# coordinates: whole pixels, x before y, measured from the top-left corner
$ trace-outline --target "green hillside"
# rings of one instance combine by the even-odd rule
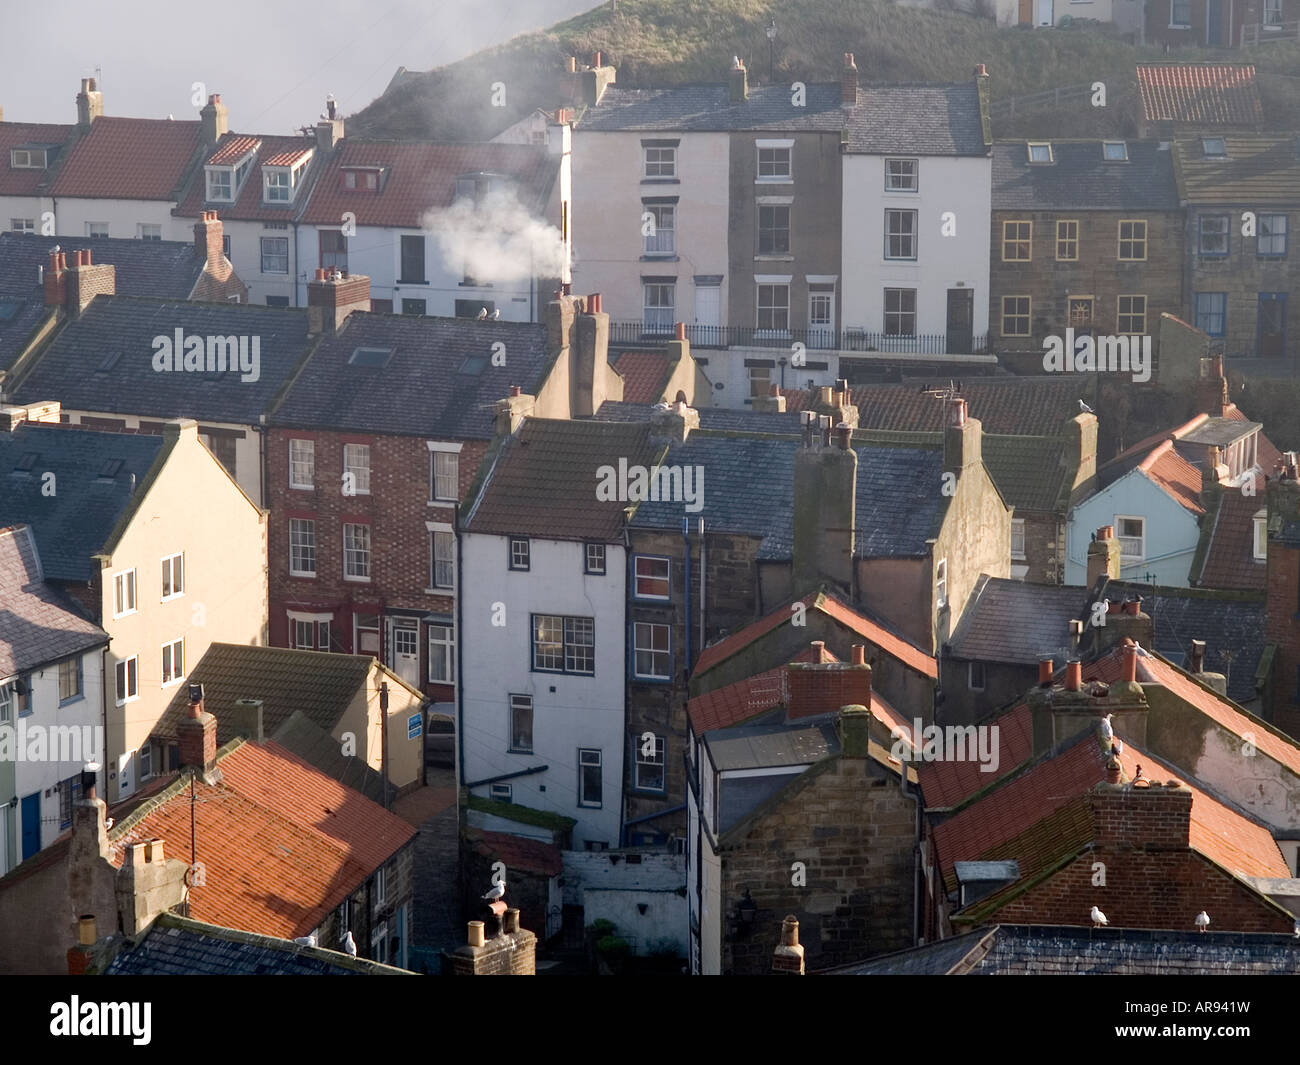
[[[1139,62],[1171,59],[1252,62],[1258,67],[1270,127],[1293,129],[1300,104],[1300,49],[1294,43],[1272,44],[1248,51],[1182,50],[1168,57],[1158,48],[1137,48],[1105,25],[1075,25],[1067,29],[998,28],[991,20],[960,12],[926,10],[873,0],[614,0],[590,12],[426,73],[406,73],[396,78],[383,95],[349,120],[349,135],[386,138],[487,139],[534,108],[558,106],[557,77],[566,55],[588,56],[599,50],[617,67],[620,86],[723,81],[732,54],[745,58],[752,82],[768,79],[768,44],[763,28],[776,19],[775,79],[781,82],[838,80],[843,52],[854,52],[863,82],[965,82],[978,62],[988,64],[994,102],[1060,87],[1106,82],[1109,106],[1103,111],[1076,102],[1057,112],[1050,107],[995,121],[996,136],[1133,134],[1133,67]],[[493,106],[493,86],[504,85],[505,106]]]

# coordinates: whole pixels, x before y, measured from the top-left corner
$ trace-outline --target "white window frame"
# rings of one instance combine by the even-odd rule
[[[935,578],[935,609],[941,609],[948,605],[948,586],[947,561],[946,557],[936,563]]]
[[[672,333],[676,318],[676,281],[672,282],[642,282],[643,303],[642,314],[643,331],[651,334]],[[652,288],[662,295],[664,290],[671,296],[672,303],[650,304],[649,297]]]
[[[371,449],[368,443],[353,443],[343,443],[343,457],[344,475],[352,474],[352,491],[347,494],[359,496],[370,495]]]
[[[428,649],[428,683],[455,684],[456,678],[455,627],[450,624],[430,624],[427,637]],[[435,662],[440,660],[445,668],[446,677],[435,676]]]
[[[884,187],[886,192],[914,194],[919,192],[919,158],[911,157],[889,157],[884,160],[885,170],[885,182]],[[911,168],[911,186],[895,184],[893,180],[904,175],[891,171],[892,164],[909,164]]]
[[[138,779],[142,781],[153,776],[152,743],[146,742],[137,752],[136,760],[138,771]]]
[[[1010,545],[1010,557],[1014,560],[1026,560],[1025,545],[1025,518],[1011,518]],[[1016,547],[1017,533],[1019,540],[1019,551]]]
[[[288,237],[274,236],[261,236],[259,240],[259,272],[263,274],[280,275],[287,275],[289,271],[289,242]],[[283,244],[283,257],[279,254],[278,250],[271,252],[269,257],[275,262],[283,258],[284,269],[268,269],[268,244],[277,249]]]
[[[85,236],[93,238],[97,237],[106,238],[110,236],[110,226],[108,222],[88,221],[85,224]]]
[[[670,601],[672,592],[672,570],[671,559],[665,556],[659,556],[644,554],[638,554],[633,557],[633,598],[639,600],[650,600],[664,602]],[[639,582],[643,579],[657,582],[662,580],[668,588],[664,594],[644,593],[640,590]],[[665,572],[661,578],[657,573],[642,574],[640,569],[642,561],[657,565],[662,564]]]
[[[672,680],[672,629],[670,624],[657,622],[633,621],[633,676],[638,679],[653,680]],[[665,672],[642,672],[639,667],[639,657],[642,653],[650,655],[652,669],[660,655],[665,658]],[[660,649],[654,646],[656,633],[659,629],[667,633],[667,648]],[[643,646],[643,639],[649,640],[649,646]]]
[[[161,224],[155,223],[137,223],[137,239],[152,241],[162,241],[162,228]]]
[[[666,145],[642,145],[642,178],[648,180],[673,180],[678,178],[678,147]],[[656,156],[656,166],[661,168],[667,163],[669,171],[650,174],[650,152],[668,154]]]
[[[366,522],[343,522],[342,529],[343,580],[352,582],[367,583],[371,580],[372,547],[371,526]],[[354,567],[360,569],[362,556],[364,556],[364,574],[349,574],[349,553],[353,556]],[[357,530],[364,529],[364,547],[358,546],[359,541]],[[351,539],[352,547],[348,546]]]
[[[652,232],[642,232],[644,256],[663,256],[668,257],[676,254],[676,244],[675,239],[676,229],[677,203],[642,203],[643,221],[645,214],[649,213],[653,220]]]
[[[446,444],[428,441],[426,445],[430,453],[429,492],[429,505],[452,505],[459,499],[459,482],[460,466],[459,461],[461,444]],[[451,463],[452,494],[446,495],[440,494],[439,481],[444,485],[449,474],[447,470],[439,474],[438,467],[440,457],[444,457],[444,465]]]
[[[1121,542],[1121,565],[1128,563],[1137,563],[1145,561],[1145,544],[1146,516],[1122,514],[1115,514],[1113,520],[1116,537]],[[1125,536],[1121,535],[1121,521],[1135,521],[1141,523],[1142,533],[1139,537]],[[1124,545],[1135,540],[1139,542],[1139,553],[1135,555],[1124,551]]]
[[[312,577],[317,577],[317,551],[316,518],[289,518],[289,571],[291,576]],[[295,568],[295,546],[306,546],[304,545],[295,545],[295,523],[302,523],[309,528],[311,541],[310,545],[312,568],[308,570]]]
[[[1255,514],[1253,518],[1253,558],[1258,561],[1264,561],[1267,557],[1267,511],[1263,510]]]
[[[755,184],[789,184],[793,182],[793,151],[795,144],[794,139],[757,139],[755,143]],[[779,153],[784,151],[786,167],[784,173],[762,174],[763,155],[764,151],[776,153],[775,160],[779,161]]]
[[[289,485],[291,489],[304,490],[314,490],[315,462],[315,440],[306,438],[290,438],[289,443]],[[301,466],[310,463],[309,480],[304,482],[296,480],[295,465]],[[294,456],[297,450],[299,455]]]
[[[135,567],[114,573],[112,578],[114,599],[113,604],[113,618],[125,617],[136,613],[138,609],[138,586]],[[119,596],[118,591],[119,582],[122,582],[124,589],[129,589],[130,595],[130,602],[128,607],[122,610],[118,609],[119,601],[124,600],[125,596]]]
[[[791,303],[791,285],[789,281],[758,281],[755,286],[755,330],[766,336],[784,336],[790,333]],[[784,304],[773,301],[766,306],[763,305],[763,295],[765,289],[775,294],[784,293]],[[783,309],[785,318],[784,325],[778,324],[777,318]],[[770,321],[766,325],[762,323],[762,317],[765,311],[770,315]]]
[[[512,753],[534,753],[535,747],[535,702],[532,695],[520,693],[511,693],[509,697],[508,744],[508,751]],[[529,719],[529,743],[527,747],[520,746],[516,742],[517,731],[515,725],[516,713],[527,712]]]
[[[230,203],[234,201],[236,193],[236,181],[234,167],[205,167],[205,202],[216,203]]]
[[[579,748],[577,761],[578,775],[578,800],[577,805],[582,808],[603,808],[603,749],[587,748]],[[599,772],[598,776],[600,792],[600,797],[594,801],[587,799],[584,785],[585,769],[595,767]],[[588,757],[594,755],[594,761]]]
[[[513,804],[513,789],[510,783],[494,783],[489,786],[490,795],[488,796],[494,801],[509,803]]]
[[[584,574],[602,576],[606,575],[608,554],[607,545],[603,543],[586,542],[584,546]],[[593,549],[599,549],[599,568],[595,568],[593,561]]]
[[[915,262],[919,260],[919,211],[915,209],[889,207],[885,209],[883,258],[887,261],[908,262]],[[912,254],[890,255],[890,238],[902,239],[910,236]],[[901,230],[895,231],[891,229],[891,216],[911,216],[911,233]]]
[[[426,522],[426,529],[429,534],[429,562],[430,592],[454,591],[456,587],[456,540],[453,527],[447,523]],[[439,563],[448,567],[449,583],[437,584]],[[439,542],[451,545],[448,551],[439,556],[438,548]],[[440,542],[439,537],[444,537]]]
[[[35,234],[35,219],[29,218],[11,218],[11,224],[10,228],[12,232],[30,234]]]
[[[160,674],[162,678],[161,688],[174,687],[183,681],[186,675],[185,668],[185,657],[184,638],[180,637],[161,644],[160,655]],[[176,657],[179,648],[180,668],[177,672],[177,662]],[[166,664],[170,657],[170,667]]]
[[[643,754],[643,738],[641,734],[635,734],[635,756],[633,786],[635,790],[662,794],[666,792],[666,736],[654,734],[655,754],[648,761]],[[657,787],[641,783],[642,766],[658,767],[662,783]]]
[[[531,542],[529,537],[508,537],[508,568],[513,571],[531,571]]]
[[[133,655],[115,661],[115,683],[114,694],[116,706],[121,706],[139,699],[139,666],[138,655]],[[119,671],[122,675],[123,683],[119,683],[118,678]],[[134,685],[130,684],[134,673]],[[121,695],[124,690],[126,695]]]
[[[383,964],[389,964],[389,936],[388,925],[386,921],[376,925],[371,935],[370,954],[370,960]]]
[[[968,689],[972,691],[984,691],[987,685],[987,670],[984,662],[978,661],[970,661],[968,664]],[[976,683],[976,667],[979,667],[979,683]]]
[[[161,603],[185,596],[185,576],[184,551],[161,558],[162,576],[162,588]],[[166,591],[169,580],[172,587],[170,595]]]
[[[293,175],[288,167],[263,167],[263,202],[270,205],[288,205],[293,201],[294,181]],[[284,195],[272,195],[281,191]]]
[[[388,900],[387,881],[387,870],[385,865],[380,865],[375,872],[374,893],[375,907],[377,908],[386,904]]]

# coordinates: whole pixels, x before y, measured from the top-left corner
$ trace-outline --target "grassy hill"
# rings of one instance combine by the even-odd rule
[[[1135,63],[1168,59],[1255,62],[1271,127],[1290,129],[1300,123],[1300,48],[1293,43],[1273,44],[1249,51],[1182,50],[1167,58],[1161,49],[1135,47],[1103,24],[1062,29],[997,28],[991,20],[959,12],[906,7],[878,0],[618,0],[586,13],[429,72],[399,74],[383,95],[347,121],[352,136],[464,140],[489,138],[536,107],[558,106],[557,79],[564,57],[601,51],[617,68],[620,86],[722,81],[732,54],[745,58],[752,82],[768,78],[768,43],[763,30],[772,18],[778,22],[774,75],[778,82],[838,80],[843,52],[854,52],[863,82],[948,82],[969,80],[976,63],[988,64],[994,102],[1063,86],[1106,82],[1109,100],[1105,110],[1074,104],[1059,111],[1047,108],[995,122],[995,136],[1133,134]],[[505,87],[505,106],[492,106],[493,86],[499,82]]]

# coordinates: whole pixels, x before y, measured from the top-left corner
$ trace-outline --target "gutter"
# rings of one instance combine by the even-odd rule
[[[549,764],[544,764],[524,769],[502,774],[472,782],[467,782],[462,786],[468,789],[531,775],[549,770]]]

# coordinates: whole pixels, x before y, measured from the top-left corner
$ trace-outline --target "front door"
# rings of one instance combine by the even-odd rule
[[[720,298],[720,286],[695,286],[695,305],[694,330],[691,339],[693,343],[704,345],[718,344],[719,339],[721,315]]]
[[[1206,43],[1208,47],[1223,47],[1222,0],[1207,0],[1207,16]]]
[[[947,289],[947,332],[946,349],[948,354],[971,354],[973,349],[973,318],[974,296],[973,288]]]
[[[1260,293],[1258,315],[1258,354],[1262,357],[1279,357],[1284,354],[1285,346],[1287,293]]]
[[[1032,4],[1032,0],[1019,0],[1018,5],[1018,16],[1017,20],[1018,24],[1029,24],[1033,21]]]
[[[21,860],[25,860],[38,852],[41,846],[40,819],[40,791],[23,797],[21,807],[21,839],[22,845]]]
[[[1039,26],[1053,26],[1052,0],[1036,0],[1037,17],[1036,24]]]
[[[405,682],[418,690],[421,688],[419,674],[418,621],[414,619],[394,618],[389,620],[390,667]]]
[[[814,285],[809,294],[809,347],[820,348],[835,347],[835,314],[833,285]]]

